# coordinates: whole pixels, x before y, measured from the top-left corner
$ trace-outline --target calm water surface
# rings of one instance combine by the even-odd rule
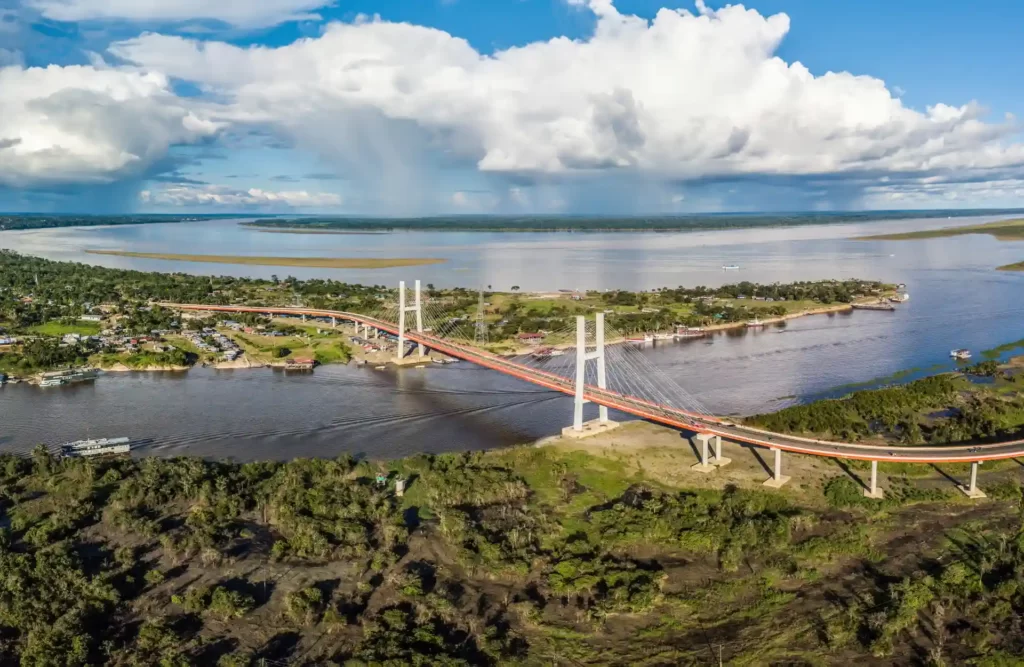
[[[838,387],[868,383],[909,368],[919,375],[950,367],[949,349],[965,346],[977,352],[1024,338],[1024,274],[996,272],[995,266],[1024,260],[1024,245],[977,236],[907,242],[854,242],[846,239],[859,234],[984,222],[981,218],[692,233],[401,233],[385,234],[306,235],[258,233],[227,221],[2,233],[0,245],[30,254],[127,268],[258,276],[326,277],[380,285],[416,278],[442,286],[493,285],[494,289],[622,288],[641,289],[666,286],[857,277],[906,283],[912,299],[895,313],[867,312],[801,318],[780,328],[724,333],[709,339],[659,345],[649,350],[650,359],[715,412],[747,414],[842,392]],[[235,371],[194,370],[184,375],[145,374],[106,375],[94,384],[51,390],[14,385],[0,389],[0,448],[24,450],[39,442],[55,443],[79,438],[123,435],[151,441],[141,451],[161,455],[190,454],[248,459],[330,456],[343,452],[379,457],[504,446],[553,435],[571,420],[571,399],[465,364],[444,367],[379,371],[353,367],[322,367],[312,375],[289,375],[269,370]],[[85,248],[159,252],[299,256],[444,257],[447,264],[379,271],[310,269],[196,264],[87,255]],[[722,272],[725,264],[740,264],[740,272]]]

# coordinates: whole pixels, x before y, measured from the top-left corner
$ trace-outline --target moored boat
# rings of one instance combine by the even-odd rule
[[[99,374],[98,370],[89,368],[84,368],[50,372],[41,374],[39,383],[41,387],[52,387],[94,380]]]
[[[950,356],[958,360],[964,360],[971,359],[972,355],[970,351],[966,349],[957,349],[951,351]]]
[[[759,319],[755,317],[755,319],[751,320],[746,323],[747,328],[763,328],[766,324]]]

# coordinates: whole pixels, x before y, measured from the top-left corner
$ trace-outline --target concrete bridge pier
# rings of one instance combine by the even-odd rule
[[[597,383],[599,389],[606,389],[606,364],[604,340],[604,313],[600,312],[596,314],[595,351],[587,352],[585,325],[585,316],[577,316],[576,375],[573,426],[564,428],[561,433],[563,437],[577,439],[599,434],[615,428],[620,424],[608,419],[608,411],[606,406],[599,406],[599,419],[588,422],[583,422],[583,406],[590,401],[584,398],[585,389],[586,363],[592,360],[597,361]]]
[[[418,356],[405,356],[406,313],[415,312],[416,332],[421,333],[423,329],[421,289],[421,280],[415,280],[414,305],[407,305],[405,281],[399,281],[399,309],[398,344],[395,356],[391,362],[397,365],[418,365],[423,363],[426,350],[422,344],[418,344]]]
[[[865,497],[873,499],[880,499],[884,498],[884,491],[878,488],[877,483],[878,461],[871,461],[871,466],[870,487],[864,490]]]
[[[980,463],[976,461],[971,463],[970,478],[969,485],[966,486],[962,485],[959,487],[962,492],[970,498],[975,499],[980,499],[988,497],[984,492],[977,488],[977,474]]]
[[[700,455],[700,462],[692,466],[691,469],[701,473],[707,474],[718,468],[723,467],[731,463],[731,459],[724,458],[722,455],[722,441],[720,436],[703,433],[698,433],[694,438],[697,444]],[[713,448],[714,458],[709,460],[709,444]]]
[[[336,318],[332,316],[331,319],[331,323],[332,329],[336,329],[337,327],[337,320]]]
[[[762,484],[770,488],[780,488],[790,481],[791,477],[782,475],[782,450],[777,448],[773,448],[774,454],[774,459],[773,476]]]

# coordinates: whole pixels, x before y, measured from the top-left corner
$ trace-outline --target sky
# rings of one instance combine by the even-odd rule
[[[0,0],[0,210],[16,212],[137,213],[277,213],[394,216],[469,214],[630,214],[1024,207],[1024,94],[1018,85],[1024,2],[996,0],[974,7],[942,0],[836,2],[817,0],[752,0],[747,6],[695,0]]]

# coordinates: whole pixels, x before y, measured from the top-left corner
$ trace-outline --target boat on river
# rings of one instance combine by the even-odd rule
[[[724,265],[723,267],[722,265],[722,270],[731,271],[736,270],[740,270],[740,266],[738,265]]]
[[[128,454],[131,450],[130,438],[124,437],[110,439],[106,438],[82,440],[64,444],[60,448],[60,453],[62,457],[77,458],[90,457],[107,455]]]
[[[626,342],[637,344],[643,344],[653,342],[654,338],[651,334],[644,334],[646,335],[628,336],[625,338]]]
[[[758,318],[755,317],[754,319],[747,322],[746,324],[747,328],[763,328],[766,324]]]
[[[43,373],[39,377],[40,381],[39,383],[40,387],[51,387],[60,386],[93,380],[97,378],[99,374],[98,369],[86,368],[59,371]]]
[[[970,351],[966,349],[958,349],[950,351],[950,356],[958,360],[965,360],[969,359],[973,356]]]

